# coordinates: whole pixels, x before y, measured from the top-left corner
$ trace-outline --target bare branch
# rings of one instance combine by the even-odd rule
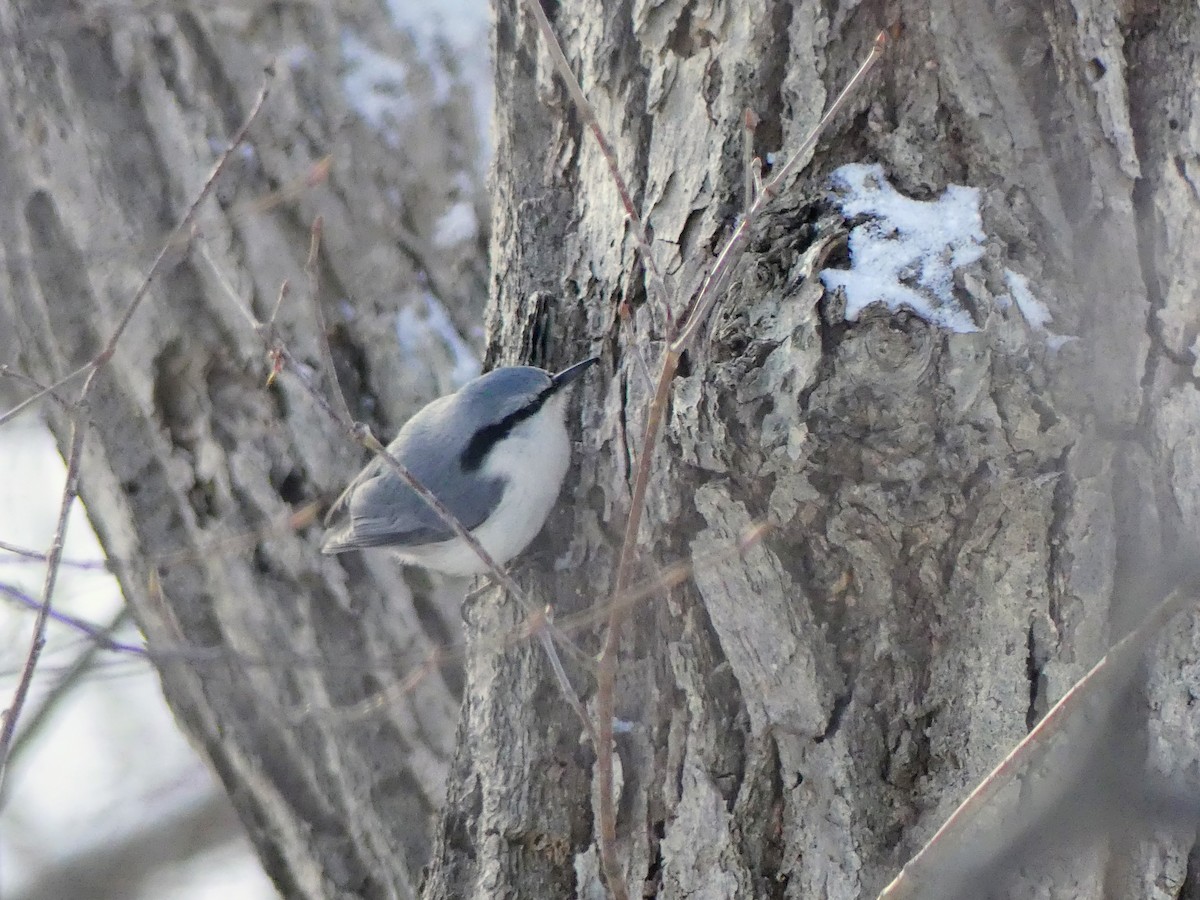
[[[258,322],[249,306],[243,303],[206,248],[202,246],[202,255],[218,275],[218,282],[250,320],[255,331],[266,346],[272,365],[269,381],[274,379],[282,369],[287,368],[325,413],[354,440],[375,454],[404,481],[479,558],[491,574],[530,614],[530,621],[536,623],[533,632],[541,642],[565,697],[579,717],[590,737],[595,737],[591,722],[581,701],[566,675],[553,642],[553,625],[542,611],[534,609],[519,587],[444,504],[379,442],[365,423],[355,422],[337,379],[328,343],[324,317],[317,294],[317,263],[321,225],[320,218],[313,225],[306,267],[318,325],[318,342],[338,406],[334,407],[326,396],[312,382],[304,368],[297,362],[274,328],[275,311],[267,324]],[[273,310],[277,311],[287,293],[288,286],[285,280]]]
[[[35,710],[26,716],[20,733],[15,737],[9,758],[10,764],[15,765],[19,759],[62,703],[93,669],[97,657],[102,651],[128,647],[116,643],[111,637],[131,619],[131,611],[128,605],[123,604],[114,617],[100,629],[75,620],[76,624],[83,627],[90,640],[72,664],[58,679]]]
[[[725,282],[748,242],[750,224],[773,197],[801,160],[881,55],[885,37],[880,31],[869,55],[792,157],[764,187],[723,248],[667,350],[651,404],[646,413],[645,426],[617,570],[613,596],[618,596],[628,587],[655,449],[673,383],[682,355],[721,296]],[[612,751],[612,725],[615,712],[615,679],[625,607],[613,602],[598,669],[595,705],[598,737],[597,751],[598,815],[600,855],[610,889],[618,899],[626,897],[616,853],[616,820]]]
[[[20,562],[38,563],[46,561],[48,557],[44,552],[36,551],[21,547],[4,541],[0,541],[0,550],[20,557]],[[93,560],[72,560],[60,559],[60,565],[84,570],[103,571],[109,571],[109,567],[106,561],[101,559]],[[11,561],[0,558],[0,563]]]
[[[640,250],[651,287],[654,301],[661,306],[664,324],[669,328],[672,320],[669,291],[655,260],[647,230],[633,202],[631,194],[621,172],[617,157],[602,128],[593,109],[574,74],[539,0],[525,0],[526,7],[537,23],[547,49],[577,111],[591,132],[601,152],[620,197],[623,207]]]
[[[51,608],[49,616],[52,620],[68,627],[85,636],[100,649],[126,653],[131,655],[146,656],[145,647],[117,642],[107,635],[107,629],[103,626],[98,626],[79,618]],[[26,608],[35,612],[40,612],[45,604],[12,586],[0,582],[0,594]]]
[[[52,385],[48,387],[37,380],[7,364],[0,364],[0,378],[6,378],[24,384],[38,392],[38,396],[44,396],[48,393],[57,401],[65,405],[71,401],[61,397]],[[6,413],[6,419],[17,413]],[[28,404],[28,400],[22,402]]]
[[[788,161],[762,187],[754,203],[743,216],[716,259],[671,346],[672,351],[680,353],[688,347],[721,297],[729,277],[744,252],[753,222],[779,193],[822,134],[869,73],[881,56],[886,42],[886,33],[881,31],[877,36],[867,57]]]
[[[0,415],[0,427],[13,419],[25,410],[47,396],[52,395],[75,380],[88,373],[94,368],[95,362],[91,361],[75,370],[52,384],[42,388],[6,412]]]
[[[599,661],[595,702],[598,737],[597,749],[598,809],[600,855],[610,890],[618,899],[627,896],[616,853],[616,816],[612,758],[613,724],[615,713],[615,679],[620,643],[620,633],[628,608],[613,602],[610,611],[608,625]],[[650,464],[681,355],[669,348],[665,355],[655,393],[646,416],[646,429],[639,458],[622,544],[613,596],[618,597],[625,591],[629,583],[649,478]]]
[[[47,557],[47,568],[40,609],[35,620],[30,646],[14,696],[0,723],[0,785],[3,780],[18,718],[26,701],[36,667],[45,643],[45,631],[52,609],[52,603],[70,510],[77,495],[82,452],[87,423],[82,411],[100,373],[111,358],[130,321],[146,296],[172,244],[188,233],[200,207],[264,106],[274,74],[273,66],[268,66],[263,84],[243,124],[235,133],[176,227],[155,258],[105,346],[85,369],[88,373],[72,413],[66,481],[55,531]],[[0,425],[15,413],[11,412],[0,418]]]
[[[971,792],[932,837],[878,896],[879,900],[900,900],[924,895],[922,879],[934,874],[954,849],[950,845],[955,836],[962,833],[970,821],[1003,790],[1041,761],[1051,741],[1086,703],[1098,701],[1106,692],[1110,696],[1132,676],[1150,640],[1176,615],[1198,601],[1194,591],[1181,589],[1172,593],[1157,606],[1138,627],[1116,644],[1078,681],[1068,690],[1040,721]]]
[[[45,630],[51,615],[51,603],[59,569],[58,561],[61,557],[70,510],[77,493],[81,454],[86,427],[82,422],[81,408],[77,404],[72,413],[71,435],[66,484],[62,497],[59,514],[51,546],[47,554],[47,569],[42,593],[43,601],[35,619],[31,644],[10,706],[4,711],[0,725],[0,787],[2,787],[17,720],[27,698],[37,664],[45,644]],[[85,399],[93,379],[89,375],[80,399]],[[93,368],[92,376],[101,369]]]
[[[328,330],[319,293],[319,252],[323,223],[319,215],[314,221],[311,228],[309,253],[306,261],[305,268],[309,291],[309,299],[313,306],[319,338],[317,342],[325,372],[325,379],[345,421],[352,422],[353,417],[340,384],[328,339]],[[273,326],[274,316],[273,312],[271,322]]]

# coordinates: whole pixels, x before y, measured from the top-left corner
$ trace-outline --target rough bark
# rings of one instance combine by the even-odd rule
[[[858,898],[875,894],[988,770],[1163,590],[1156,577],[1198,525],[1194,275],[1197,267],[1196,9],[1186,4],[1049,3],[613,3],[560,4],[554,25],[615,146],[664,266],[686,295],[740,208],[742,110],[758,113],[757,153],[784,151],[805,133],[885,24],[901,28],[881,72],[816,151],[812,165],[767,219],[706,341],[675,385],[669,426],[656,460],[641,548],[644,573],[683,558],[697,567],[689,584],[639,608],[626,633],[617,705],[633,729],[620,737],[620,848],[631,896]],[[610,583],[650,386],[636,358],[660,349],[633,243],[598,151],[569,108],[528,19],[508,0],[497,9],[497,152],[490,345],[492,359],[526,358],[549,332],[556,363],[602,347],[606,374],[581,388],[582,461],[552,531],[558,563],[529,574],[536,595],[566,612],[601,597]],[[1196,766],[1197,627],[1187,615],[1160,637],[1142,678],[1069,739],[1068,766],[1028,779],[1008,824],[969,849],[962,870],[921,886],[918,896],[1166,897],[1194,891],[1194,786],[1179,780]],[[531,647],[470,660],[457,756],[426,896],[601,896],[587,766],[571,719]],[[956,292],[981,330],[953,335],[911,315],[876,309],[849,324],[818,280],[796,281],[803,252],[840,220],[825,187],[833,168],[878,160],[902,194],[928,200],[952,183],[980,188],[987,253],[957,278]],[[1055,330],[1078,338],[1055,351],[1009,304],[1006,268],[1026,276],[1053,312]],[[513,625],[514,612],[490,602],[473,608],[468,627],[477,638]],[[771,522],[771,534],[738,559],[728,551],[750,524]],[[1083,798],[1070,822],[1046,817],[1047,798]],[[633,340],[616,326],[622,301],[636,308]]]
[[[416,405],[448,389],[448,349],[415,333],[430,291],[465,325],[477,319],[482,299],[483,241],[439,246],[432,231],[443,210],[470,195],[477,139],[470,99],[450,72],[448,97],[432,103],[434,74],[409,40],[389,25],[381,5],[360,4],[337,11],[319,4],[165,4],[127,15],[124,7],[30,0],[0,10],[0,169],[0,234],[4,284],[0,296],[0,360],[46,383],[85,363],[107,340],[150,260],[201,185],[222,146],[246,116],[271,56],[278,54],[276,85],[250,140],[201,212],[198,239],[175,258],[132,323],[90,401],[81,495],[160,667],[164,691],[177,716],[223,780],[272,878],[287,897],[413,897],[450,762],[459,685],[453,666],[432,674],[408,694],[391,696],[367,717],[342,715],[411,672],[431,648],[453,640],[460,616],[451,592],[409,587],[396,567],[370,561],[345,568],[319,554],[312,522],[289,525],[291,513],[340,489],[363,457],[286,376],[267,387],[268,362],[258,337],[200,252],[200,241],[257,317],[266,320],[285,277],[293,288],[276,321],[294,354],[319,372],[317,336],[303,269],[312,219],[324,217],[319,290],[334,352],[355,413],[389,436]],[[407,62],[410,117],[383,135],[353,115],[339,82],[347,34]],[[61,444],[69,430],[63,408],[47,403],[45,411]]]

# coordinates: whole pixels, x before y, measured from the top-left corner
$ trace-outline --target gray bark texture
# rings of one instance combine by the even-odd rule
[[[1027,3],[611,2],[556,5],[554,25],[615,148],[681,308],[742,206],[742,111],[758,113],[757,154],[795,147],[886,24],[900,31],[878,71],[815,151],[811,166],[761,223],[732,288],[675,389],[639,544],[643,577],[681,559],[695,566],[689,582],[639,607],[625,629],[617,714],[633,726],[617,738],[620,852],[631,896],[850,898],[874,896],[977,783],[1081,675],[1161,596],[1178,546],[1190,546],[1198,524],[1195,361],[1198,195],[1195,53],[1200,27],[1195,4]],[[566,536],[554,572],[538,570],[536,594],[566,613],[610,586],[650,389],[637,355],[653,361],[662,348],[635,248],[599,152],[566,100],[527,16],[508,0],[497,5],[497,158],[489,335],[493,357],[518,358],[537,306],[552,310],[555,343],[604,348],[605,373],[581,387],[581,463],[549,532]],[[1055,738],[1042,769],[988,809],[991,826],[959,837],[953,860],[915,887],[912,897],[1194,897],[1198,631],[1189,613],[1159,635],[1140,674]],[[572,718],[530,650],[468,661],[463,723],[427,896],[601,896],[589,775]],[[902,195],[930,201],[952,183],[980,189],[986,253],[956,276],[955,292],[980,330],[954,335],[911,315],[873,308],[849,324],[804,257],[840,221],[826,176],[848,162],[879,162]],[[1007,269],[1026,277],[1054,314],[1053,330],[1076,337],[1054,351],[1011,303]],[[478,606],[468,621],[477,637],[513,626],[508,607]],[[758,521],[772,525],[766,538],[739,556],[737,539]],[[636,310],[630,332],[617,325],[621,303]]]
[[[267,321],[285,277],[292,287],[275,320],[295,357],[319,372],[317,332],[304,270],[311,222],[324,217],[319,286],[333,353],[355,414],[388,436],[422,403],[449,389],[449,349],[420,328],[431,294],[467,329],[480,318],[486,282],[484,239],[442,247],[433,226],[454,202],[471,200],[479,150],[475,115],[462,81],[433,67],[375,4],[137,4],[138,8],[29,0],[0,8],[0,235],[4,283],[0,295],[0,360],[46,384],[86,362],[104,346],[160,245],[196,194],[223,146],[248,114],[270,58],[277,57],[274,90],[250,137],[201,210],[195,241],[179,249],[121,341],[88,406],[82,498],[161,669],[163,689],[177,717],[221,778],[279,890],[287,897],[411,897],[432,850],[431,824],[443,798],[461,684],[454,669],[433,672],[409,692],[393,691],[365,716],[361,708],[422,664],[430,649],[456,640],[460,619],[457,598],[444,589],[410,591],[398,568],[368,560],[344,568],[316,551],[320,527],[290,517],[315,501],[333,497],[365,459],[286,374],[268,388],[269,359],[239,304]],[[351,38],[404,63],[411,118],[378,132],[353,113],[342,89],[343,49]],[[61,405],[42,406],[63,447],[70,425]],[[13,401],[29,389],[2,378]],[[433,102],[437,78],[449,80],[445,96]],[[60,392],[75,397],[79,381]]]
[[[554,26],[614,146],[681,309],[743,205],[743,110],[756,112],[758,156],[795,147],[886,24],[899,32],[870,82],[816,148],[811,164],[761,222],[732,287],[675,384],[639,546],[641,579],[683,560],[690,578],[638,605],[626,625],[618,681],[619,851],[632,897],[873,897],[1002,756],[1166,589],[1169,571],[1200,525],[1195,285],[1200,268],[1200,87],[1194,75],[1200,16],[1194,4],[1043,3],[593,2],[555,5]],[[83,497],[152,645],[211,649],[162,666],[163,687],[179,718],[219,771],[273,878],[287,897],[601,897],[591,751],[534,641],[516,641],[528,613],[492,591],[469,600],[461,613],[469,646],[455,735],[456,679],[446,669],[356,719],[340,715],[404,676],[457,629],[458,610],[409,592],[390,563],[321,560],[315,529],[275,528],[296,504],[328,495],[358,462],[293,381],[266,390],[256,337],[194,252],[182,257],[135,321],[92,405]],[[390,434],[426,390],[389,343],[421,228],[447,199],[388,151],[344,126],[321,67],[335,51],[339,21],[312,4],[237,18],[181,13],[59,29],[60,10],[34,2],[3,11],[0,235],[9,282],[0,301],[1,357],[47,381],[96,353],[138,276],[129,248],[152,248],[197,187],[211,155],[207,137],[229,135],[253,96],[257,65],[238,40],[280,46],[302,29],[319,61],[289,70],[242,166],[202,218],[204,238],[263,318],[284,276],[300,287],[308,221],[324,214],[323,299],[354,410]],[[496,152],[487,363],[561,364],[599,350],[605,361],[577,390],[578,463],[542,538],[516,566],[518,580],[561,619],[604,599],[612,580],[651,384],[664,334],[607,171],[517,0],[496,4]],[[1074,898],[1198,897],[1200,633],[1190,612],[1159,634],[1136,677],[1061,735],[1044,762],[914,895]],[[827,176],[848,162],[878,162],[901,194],[929,201],[951,183],[980,189],[986,253],[956,275],[955,294],[980,330],[962,335],[877,306],[850,323],[813,270],[849,265]],[[239,214],[238,199],[293,183],[336,146],[330,180],[263,214]],[[1071,341],[1054,351],[1011,302],[1010,270],[1025,277]],[[298,355],[317,364],[312,315],[294,296],[283,319]],[[577,633],[568,666],[586,700],[599,628]],[[385,198],[397,183],[416,205],[399,215]],[[768,535],[739,553],[740,536],[765,521]]]

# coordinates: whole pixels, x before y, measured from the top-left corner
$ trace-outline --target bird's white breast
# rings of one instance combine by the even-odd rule
[[[500,503],[490,517],[474,530],[473,534],[498,564],[503,565],[522,551],[540,531],[557,498],[569,466],[571,445],[564,421],[567,392],[563,391],[550,398],[537,413],[521,423],[488,454],[479,472],[485,476],[502,478],[507,485]],[[418,548],[404,548],[396,553],[402,560],[453,575],[481,574],[487,570],[476,554],[461,539],[456,539]]]

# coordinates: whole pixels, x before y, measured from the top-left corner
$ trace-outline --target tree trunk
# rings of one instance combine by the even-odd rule
[[[0,234],[6,282],[0,296],[0,360],[46,384],[84,364],[104,346],[163,239],[195,196],[218,153],[247,115],[272,55],[278,54],[273,93],[251,136],[200,212],[196,238],[175,257],[130,324],[88,405],[82,497],[161,670],[163,689],[177,716],[224,782],[272,878],[287,897],[412,897],[431,850],[431,825],[443,799],[461,680],[453,669],[432,673],[407,694],[393,687],[458,633],[458,598],[452,590],[409,587],[396,567],[369,561],[345,568],[318,553],[319,529],[302,509],[335,495],[364,459],[296,383],[285,376],[268,388],[266,351],[240,307],[267,321],[285,277],[292,287],[275,320],[295,356],[319,372],[318,335],[303,267],[314,217],[324,217],[319,289],[336,361],[355,414],[388,435],[420,404],[449,389],[453,345],[438,339],[437,302],[464,326],[479,319],[485,244],[477,234],[436,232],[445,212],[476,200],[477,119],[460,76],[389,23],[380,4],[333,11],[318,4],[178,4],[131,16],[72,3],[32,0],[5,5],[1,13]],[[372,77],[370,53],[402,61],[403,84],[349,84]],[[43,405],[62,447],[70,427],[62,406]],[[386,107],[387,90],[402,91],[403,106]],[[77,396],[77,381],[59,395]]]
[[[619,848],[631,896],[852,898],[875,895],[995,763],[1166,589],[1164,564],[1198,525],[1194,364],[1197,200],[1194,53],[1200,30],[1194,5],[1077,3],[842,5],[803,2],[719,4],[562,3],[553,24],[614,146],[681,309],[743,205],[742,111],[756,112],[755,153],[788,155],[866,53],[879,27],[896,24],[898,38],[869,84],[819,144],[810,167],[761,223],[734,285],[674,389],[639,546],[643,578],[680,559],[695,566],[689,582],[640,606],[626,627],[619,681]],[[650,388],[638,355],[655,367],[664,333],[601,155],[568,102],[524,9],[509,0],[497,5],[497,147],[490,358],[524,360],[538,330],[552,335],[555,365],[602,348],[605,374],[581,387],[582,458],[548,531],[556,562],[528,573],[532,593],[564,614],[605,598],[611,584]],[[1200,637],[1189,614],[1160,635],[1141,678],[1063,740],[1074,763],[1026,779],[1019,802],[914,896],[1192,896],[1195,787],[1177,780],[1198,760],[1194,713]],[[470,657],[458,747],[426,896],[600,896],[589,754],[534,645]],[[958,330],[877,303],[848,318],[849,290],[826,290],[811,258],[835,230],[864,224],[828,179],[845,163],[881,163],[879,176],[929,214],[950,184],[977,189],[983,230],[973,260],[956,268],[950,295]],[[474,641],[514,628],[512,605],[488,600],[467,616]],[[741,555],[738,538],[759,521],[772,529]],[[854,239],[823,266],[854,266]],[[635,308],[633,329],[618,327],[621,304]],[[1080,801],[1070,816],[1051,815],[1064,798]],[[1156,796],[1172,807],[1141,815]]]

